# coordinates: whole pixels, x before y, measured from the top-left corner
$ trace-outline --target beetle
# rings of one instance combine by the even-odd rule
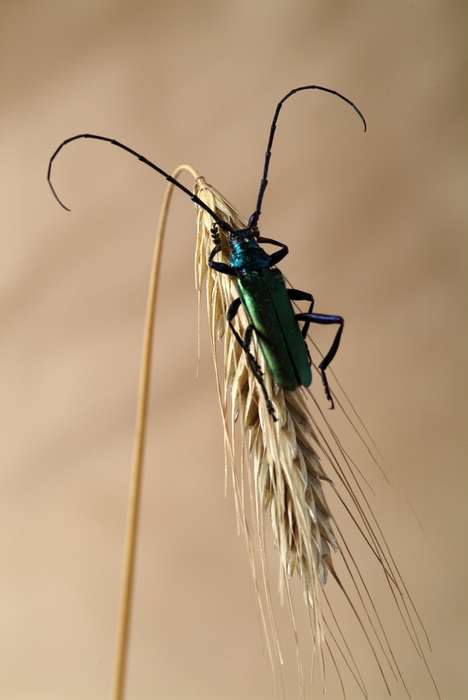
[[[308,387],[312,380],[310,353],[305,340],[311,323],[339,326],[330,348],[318,366],[327,398],[332,409],[334,404],[325,371],[335,356],[339,346],[345,321],[341,316],[315,313],[313,294],[286,287],[283,275],[276,266],[289,252],[287,245],[261,236],[258,227],[263,199],[268,182],[267,178],[273,141],[279,114],[284,102],[297,92],[314,89],[333,94],[352,106],[362,120],[365,132],[367,127],[364,117],[354,103],[336,91],[316,85],[309,85],[295,88],[282,98],[276,108],[270,128],[269,137],[255,211],[250,217],[246,229],[234,229],[198,197],[169,174],[140,154],[117,140],[93,134],[80,134],[64,140],[56,150],[49,161],[47,180],[56,199],[65,209],[70,211],[60,200],[51,182],[51,171],[54,160],[63,147],[73,141],[83,138],[105,141],[126,151],[162,175],[170,182],[184,192],[200,207],[209,213],[214,222],[211,231],[214,246],[209,256],[208,265],[217,273],[235,276],[239,295],[229,306],[226,317],[231,330],[247,356],[250,367],[262,390],[270,415],[276,420],[275,411],[265,386],[261,369],[250,348],[254,331],[267,365],[277,386],[285,390],[294,391],[300,386]],[[230,250],[230,264],[213,260],[222,249],[219,228],[226,232]],[[241,305],[245,308],[249,321],[243,338],[232,323]],[[310,304],[307,312],[295,313],[292,301],[306,301]],[[259,244],[272,244],[280,249],[269,255]]]

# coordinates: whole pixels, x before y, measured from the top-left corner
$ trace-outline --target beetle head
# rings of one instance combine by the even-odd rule
[[[252,242],[256,242],[258,235],[258,231],[255,227],[254,229],[249,227],[245,229],[236,229],[229,232],[228,237],[229,246],[233,249],[238,247],[243,248],[249,246]]]

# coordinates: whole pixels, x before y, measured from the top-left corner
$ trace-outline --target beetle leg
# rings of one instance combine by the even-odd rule
[[[309,308],[307,313],[310,314],[313,312],[314,302],[314,298],[311,293],[303,292],[299,290],[295,289],[288,289],[287,291],[290,300],[299,301],[309,301]],[[305,344],[309,361],[309,365],[312,365],[312,359],[310,353],[309,347],[306,341],[307,336],[309,329],[310,321],[305,321],[301,331]],[[297,320],[298,318],[298,314],[295,314]]]
[[[277,265],[289,252],[288,247],[284,244],[273,239],[262,237],[258,237],[257,240],[258,243],[268,243],[280,247],[280,250],[273,253],[270,257],[270,266]]]
[[[212,239],[215,246],[220,246],[221,241],[220,239],[219,230],[217,225],[215,221],[212,226],[210,230]]]
[[[261,388],[267,407],[269,413],[272,417],[274,421],[277,421],[273,404],[270,399],[263,380],[263,374],[257,361],[250,350],[250,345],[253,331],[255,330],[254,324],[249,324],[245,331],[244,338],[242,338],[234,326],[232,322],[236,315],[241,304],[241,299],[237,298],[229,306],[226,317],[229,325],[236,339],[246,354],[251,369]]]
[[[236,276],[236,272],[234,272],[232,267],[225,263],[214,262],[213,259],[218,253],[222,251],[222,248],[220,239],[218,226],[215,222],[211,229],[211,234],[213,241],[215,245],[211,251],[208,259],[208,263],[209,267],[220,273],[232,275]]]
[[[219,242],[212,250],[208,259],[208,266],[216,271],[220,273],[225,274],[236,276],[236,273],[230,265],[223,263],[213,261],[213,259],[222,249]]]
[[[309,308],[307,313],[312,315],[314,304],[314,298],[312,294],[295,289],[289,289],[287,290],[290,300],[298,301],[302,301],[302,300],[310,302]],[[311,320],[307,320],[301,330],[304,340],[308,333],[309,328]],[[297,319],[299,314],[296,314]]]
[[[208,261],[209,267],[217,272],[234,276],[237,276],[237,272],[228,264],[216,262],[212,261],[212,256],[216,255],[218,251],[214,248],[210,257]]]
[[[338,324],[339,327],[332,344],[328,352],[319,365],[319,369],[321,373],[322,381],[325,389],[325,393],[331,404],[330,408],[334,408],[334,404],[329,387],[325,371],[335,356],[339,346],[344,324],[344,319],[339,316],[325,315],[313,313],[305,313],[303,314],[297,314],[296,317],[299,320],[304,320],[305,322],[323,324],[323,325]]]

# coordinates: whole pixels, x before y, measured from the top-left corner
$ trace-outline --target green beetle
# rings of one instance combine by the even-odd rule
[[[276,384],[282,389],[293,391],[300,386],[308,387],[312,380],[310,355],[305,340],[310,323],[329,324],[338,324],[338,329],[331,347],[319,366],[326,395],[334,407],[325,371],[338,350],[344,323],[343,317],[313,313],[314,299],[310,293],[287,288],[282,273],[273,266],[280,262],[289,252],[287,246],[272,239],[260,237],[256,226],[245,229],[230,229],[228,239],[231,252],[230,264],[215,262],[214,257],[222,250],[216,223],[211,230],[215,245],[210,255],[208,263],[211,268],[220,273],[235,276],[240,296],[230,304],[227,314],[227,320],[234,335],[247,354],[250,366],[262,389],[270,413],[274,417],[274,408],[268,396],[258,364],[250,350],[251,334],[255,332],[267,365]],[[242,303],[251,321],[242,339],[232,323]],[[295,313],[291,301],[309,301],[309,310],[305,313]],[[281,249],[269,256],[259,243],[278,245]],[[298,326],[300,321],[304,322],[303,327]]]
[[[116,140],[92,134],[80,134],[65,140],[56,150],[50,159],[47,178],[54,195],[64,208],[51,183],[51,165],[61,149],[67,144],[80,138],[89,138],[108,142],[128,152],[162,175],[175,186],[184,192],[199,206],[209,213],[214,221],[212,232],[214,247],[210,254],[208,264],[214,271],[236,277],[239,297],[230,304],[227,314],[227,320],[233,333],[247,355],[250,366],[261,387],[270,414],[276,420],[274,408],[266,390],[261,370],[249,348],[254,330],[268,367],[276,384],[282,389],[293,391],[300,386],[308,387],[312,380],[310,355],[305,341],[310,323],[339,325],[330,349],[319,365],[325,392],[333,407],[333,402],[325,371],[338,350],[344,323],[342,316],[317,314],[313,312],[314,300],[311,294],[286,287],[283,275],[275,267],[288,253],[287,246],[272,239],[261,237],[257,226],[261,211],[262,200],[268,183],[267,177],[278,116],[284,102],[295,93],[305,90],[315,89],[333,94],[351,105],[360,117],[366,130],[366,122],[358,108],[348,99],[334,90],[314,85],[293,88],[278,104],[272,121],[255,212],[251,216],[246,229],[233,229],[229,224],[218,217],[205,203],[169,174],[140,154]],[[229,264],[215,261],[214,257],[222,250],[218,227],[227,232],[231,255]],[[232,323],[242,303],[250,320],[243,339],[238,333]],[[309,301],[309,310],[305,313],[295,313],[291,301]],[[261,247],[260,242],[279,246],[279,250],[270,255]],[[298,322],[303,322],[302,329]]]

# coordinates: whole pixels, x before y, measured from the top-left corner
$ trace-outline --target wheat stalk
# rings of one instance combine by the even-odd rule
[[[369,644],[389,694],[388,672],[392,674],[406,686],[369,591],[343,535],[328,506],[322,487],[324,482],[336,493],[351,521],[360,533],[379,563],[395,604],[417,653],[423,660],[430,674],[416,627],[424,630],[358,478],[359,470],[348,456],[310,391],[300,388],[294,392],[283,391],[275,385],[254,337],[252,350],[263,374],[264,384],[278,420],[273,421],[262,391],[246,359],[246,355],[227,325],[226,311],[238,293],[234,277],[213,271],[207,263],[213,246],[211,214],[197,205],[197,236],[195,272],[200,308],[202,287],[206,288],[210,335],[224,430],[226,464],[231,466],[238,523],[246,538],[254,579],[261,622],[266,632],[270,660],[275,671],[280,670],[282,656],[273,611],[268,572],[265,538],[265,515],[269,514],[280,563],[281,593],[286,596],[296,641],[298,672],[302,698],[304,687],[290,584],[294,571],[299,575],[307,608],[314,650],[313,663],[317,659],[324,675],[324,647],[328,649],[341,681],[340,667],[330,645],[338,651],[364,696],[368,697],[362,677],[324,590],[329,573],[337,582],[355,615]],[[127,659],[128,635],[140,488],[155,299],[163,237],[173,185],[167,187],[158,229],[149,294],[135,438],[134,459],[114,689],[114,700],[122,699]],[[233,229],[246,228],[247,222],[227,200],[190,166],[180,166],[171,177],[176,178],[185,169],[195,178],[194,194]],[[255,523],[253,535],[249,519],[244,476],[246,455],[252,459],[254,480],[252,498]],[[332,552],[342,558],[352,593],[345,589],[333,565]],[[259,547],[266,612],[261,598],[254,552],[257,541]],[[234,320],[236,329],[242,337],[250,321],[241,307]],[[229,248],[224,232],[219,230],[222,249],[217,260],[229,263]],[[310,396],[328,433],[324,431],[311,412],[307,400]],[[339,490],[323,469],[319,453],[333,471]],[[240,429],[240,455],[236,455],[235,427]],[[217,347],[224,338],[223,360],[219,362]],[[268,623],[272,632],[273,650],[269,642]],[[365,435],[361,440],[374,456]],[[322,611],[323,602],[328,606],[327,620]]]
[[[117,628],[117,637],[113,679],[112,700],[123,700],[128,660],[128,653],[133,587],[135,572],[135,562],[140,506],[147,421],[147,416],[155,319],[155,312],[164,238],[169,208],[174,186],[170,184],[167,188],[163,201],[156,234],[149,284],[145,319],[136,414],[134,440],[125,536],[124,557],[121,592]],[[182,171],[189,171],[195,179],[198,175],[194,169],[187,165],[180,165],[171,176],[177,179]]]

